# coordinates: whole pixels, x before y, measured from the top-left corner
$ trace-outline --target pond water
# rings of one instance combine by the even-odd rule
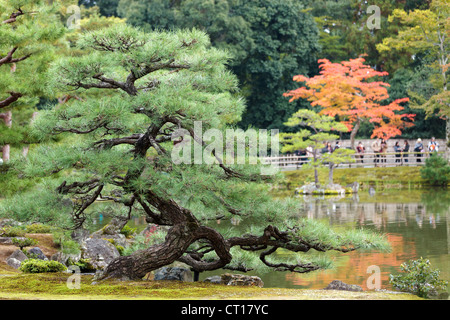
[[[367,286],[374,282],[368,279],[373,275],[373,266],[378,267],[381,274],[381,289],[394,290],[389,283],[389,274],[401,274],[400,265],[404,262],[422,257],[429,259],[433,268],[441,271],[441,279],[450,281],[450,192],[443,190],[416,190],[406,191],[392,190],[372,191],[360,191],[358,195],[347,198],[323,198],[311,197],[307,198],[299,197],[303,203],[300,215],[312,219],[319,219],[333,227],[342,228],[362,228],[386,234],[387,238],[391,245],[392,249],[389,253],[355,251],[348,253],[331,252],[327,254],[333,262],[333,268],[325,270],[320,270],[304,274],[285,272],[272,272],[261,274],[247,273],[260,276],[264,283],[264,287],[273,287],[307,289],[323,289],[333,280],[340,280],[349,284],[357,284],[365,290],[371,289]],[[143,218],[135,218],[128,224],[141,230],[146,223]],[[205,272],[200,274],[200,281],[210,276],[231,271],[217,270],[213,272]],[[239,228],[239,224],[232,227]]]
[[[340,280],[346,283],[360,285],[366,291],[373,282],[373,266],[378,267],[381,274],[381,289],[394,290],[389,283],[389,274],[400,274],[400,264],[411,259],[426,258],[430,260],[432,268],[439,269],[441,278],[450,282],[450,193],[446,191],[431,190],[427,191],[396,191],[360,192],[357,196],[342,199],[330,198],[303,198],[303,209],[300,215],[305,217],[327,221],[332,227],[362,228],[386,234],[392,248],[391,252],[387,253],[372,252],[328,253],[333,262],[333,268],[304,274],[285,272],[271,272],[267,274],[257,275],[262,278],[265,287],[276,287],[306,289],[323,289],[333,280]],[[202,272],[200,280],[212,275],[224,272]]]

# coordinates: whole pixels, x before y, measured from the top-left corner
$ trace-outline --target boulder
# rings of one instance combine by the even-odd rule
[[[323,289],[328,290],[336,290],[355,291],[363,291],[362,287],[361,287],[357,285],[353,285],[347,284],[339,280],[334,280],[325,288]]]
[[[81,259],[89,259],[90,264],[97,270],[102,270],[114,259],[120,256],[119,252],[115,246],[108,241],[102,239],[88,238],[81,243]]]
[[[155,271],[154,280],[176,280],[180,281],[191,282],[193,281],[192,272],[189,270],[185,268],[179,267],[164,267]]]
[[[21,261],[18,260],[14,258],[8,258],[6,261],[7,264],[15,269],[18,269],[20,266],[21,265]]]
[[[78,243],[80,243],[85,240],[90,236],[90,232],[88,230],[81,228],[74,230],[71,234],[71,238]]]
[[[77,254],[68,254],[61,252],[57,252],[51,256],[51,260],[53,260],[61,263],[68,267],[73,264],[77,262],[81,259],[81,253]]]
[[[263,281],[259,277],[255,276],[251,276],[239,274],[231,274],[227,273],[220,276],[214,276],[206,278],[203,282],[209,282],[217,284],[221,284],[235,286],[254,286],[263,287],[264,285]]]
[[[223,284],[221,276],[215,275],[217,276],[212,276],[207,278],[202,281],[207,282],[208,282],[216,284]]]
[[[263,287],[264,285],[263,281],[259,277],[255,276],[250,276],[239,274],[231,274],[227,273],[222,275],[221,274],[222,282],[227,285],[240,286],[254,286]]]
[[[0,244],[11,245],[12,243],[12,237],[0,237]]]
[[[29,256],[37,259],[44,260],[48,260],[48,259],[43,252],[39,247],[35,247],[28,250],[28,252]]]
[[[2,228],[6,226],[18,226],[22,225],[22,223],[14,220],[12,219],[4,219],[0,220],[0,228]]]
[[[16,259],[21,262],[29,258],[19,249],[15,250],[7,259],[12,258]]]

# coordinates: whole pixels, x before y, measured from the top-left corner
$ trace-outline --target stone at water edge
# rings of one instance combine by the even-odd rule
[[[334,280],[323,290],[337,290],[354,291],[359,292],[363,291],[362,287],[361,287],[357,285],[353,285],[347,284],[339,280]]]
[[[217,284],[221,284],[233,286],[254,286],[263,287],[264,285],[263,281],[259,277],[255,276],[251,276],[239,274],[234,274],[226,273],[219,276],[212,276],[205,279],[204,282],[208,282]]]
[[[177,267],[164,267],[159,269],[155,272],[154,279],[155,281],[162,280],[175,280],[187,282],[191,282],[193,281],[192,272],[189,270],[185,268]]]

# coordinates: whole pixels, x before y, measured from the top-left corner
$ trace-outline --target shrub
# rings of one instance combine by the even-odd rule
[[[12,244],[18,247],[23,251],[23,248],[36,245],[39,242],[36,240],[31,238],[27,238],[13,238],[12,240]]]
[[[421,177],[427,181],[432,185],[439,186],[447,186],[450,179],[450,166],[447,160],[444,158],[434,154],[432,154],[430,158],[426,159],[425,167],[424,165],[420,171]]]
[[[80,251],[80,244],[73,240],[62,240],[60,244],[61,248],[61,252],[65,253],[66,254],[78,254]]]
[[[28,260],[24,260],[19,268],[20,271],[27,273],[38,273],[57,272],[61,272],[66,270],[67,269],[64,265],[59,262],[50,260],[30,259],[26,259]]]
[[[96,270],[96,268],[92,266],[91,262],[90,264],[90,259],[83,259],[83,258],[74,263],[69,263],[72,265],[78,266],[80,268],[80,272],[95,272]]]
[[[125,235],[126,238],[129,238],[133,236],[136,232],[137,228],[132,228],[127,225],[125,225],[120,232],[120,233]]]
[[[0,236],[7,237],[23,237],[27,231],[22,228],[23,227],[15,226],[6,226],[0,229]]]
[[[437,294],[437,290],[446,288],[448,283],[447,281],[441,280],[439,278],[440,271],[431,269],[431,265],[430,260],[421,258],[419,259],[410,261],[401,265],[400,268],[406,274],[396,275],[390,275],[390,283],[397,289],[401,291],[408,292],[418,295],[419,297],[428,298],[429,296]]]
[[[51,226],[39,223],[33,223],[35,224],[27,225],[25,228],[26,232],[29,233],[50,233],[55,229]]]

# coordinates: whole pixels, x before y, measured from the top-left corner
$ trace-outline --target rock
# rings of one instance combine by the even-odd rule
[[[114,259],[120,256],[120,255],[116,247],[108,241],[102,239],[88,238],[81,243],[81,258],[86,259],[90,259],[89,261],[92,266],[93,267],[98,270],[102,270]]]
[[[89,238],[98,239],[108,240],[115,245],[121,246],[125,248],[129,246],[130,245],[132,241],[126,238],[125,235],[119,233],[117,234],[105,234],[93,233]]]
[[[355,291],[363,291],[362,287],[361,287],[357,285],[350,285],[343,282],[339,280],[334,280],[325,288],[323,289],[328,290],[336,290]]]
[[[0,221],[0,228],[2,228],[6,226],[12,226],[10,227],[18,226],[22,225],[22,223],[14,220],[12,219],[4,219]]]
[[[10,237],[0,237],[0,244],[3,244],[8,245],[12,244],[12,238]]]
[[[81,253],[77,254],[68,254],[61,252],[57,252],[51,256],[51,260],[57,261],[63,264],[67,267],[68,267],[79,261],[81,258]]]
[[[254,286],[263,287],[264,285],[263,281],[259,277],[255,276],[250,276],[239,274],[231,274],[227,273],[220,276],[213,276],[205,279],[204,282],[211,282],[211,283],[228,285],[237,286]]]
[[[209,277],[203,280],[204,282],[208,282],[216,284],[223,284],[222,281],[222,280],[221,276],[213,276]]]
[[[29,258],[19,249],[18,249],[12,253],[8,258],[9,260],[9,258],[13,258],[19,260],[21,262]]]
[[[189,270],[185,268],[179,267],[164,267],[159,269],[155,272],[154,279],[155,281],[160,280],[176,280],[180,281],[191,282],[193,281],[192,272]]]
[[[71,238],[78,243],[80,243],[86,239],[90,236],[90,232],[87,230],[80,228],[75,230],[71,233]]]
[[[35,247],[33,248],[28,250],[29,257],[30,256],[34,258],[42,260],[48,260],[48,259],[43,252],[39,247]]]
[[[21,265],[21,261],[18,260],[14,258],[8,258],[6,261],[7,264],[12,267],[16,269],[18,269],[20,266]]]

